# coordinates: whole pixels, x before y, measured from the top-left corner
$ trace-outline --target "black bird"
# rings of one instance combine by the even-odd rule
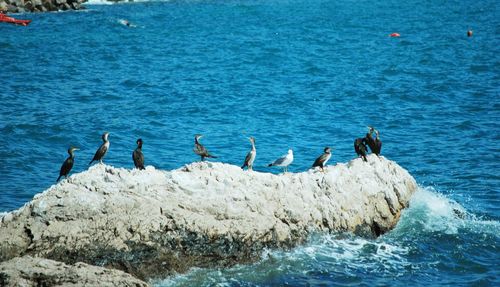
[[[331,148],[327,147],[324,148],[324,153],[316,159],[312,166],[313,168],[318,167],[320,167],[321,171],[324,171],[324,166],[325,168],[326,164],[331,157]]]
[[[132,156],[134,163],[135,167],[140,170],[144,170],[145,169],[144,164],[144,156],[142,152],[142,146],[143,142],[141,138],[140,138],[136,141],[137,147],[134,151],[133,150]]]
[[[102,162],[102,160],[109,148],[110,144],[108,137],[109,133],[107,132],[105,132],[102,136],[103,143],[96,152],[93,158],[89,163],[89,166],[92,162],[96,161],[100,161],[101,164]]]
[[[207,149],[199,142],[199,139],[203,136],[199,134],[198,134],[196,135],[195,136],[195,144],[193,150],[195,153],[201,157],[201,161],[204,161],[205,158],[217,158],[217,157],[210,154],[209,153]]]
[[[376,148],[375,141],[372,136],[373,133],[375,129],[373,127],[369,126],[368,127],[368,132],[365,136],[365,142],[368,146],[370,149],[372,153],[376,153],[374,151]]]
[[[374,141],[375,149],[371,151],[374,153],[378,156],[380,155],[382,146],[382,141],[380,140],[379,131],[375,129],[376,137]]]
[[[253,168],[253,163],[256,157],[256,153],[255,140],[253,137],[250,137],[249,139],[251,143],[252,147],[250,151],[248,153],[245,159],[244,163],[241,168],[248,167],[248,170],[252,170]]]
[[[59,181],[62,176],[64,176],[66,179],[67,177],[73,166],[74,162],[74,151],[79,149],[74,147],[70,147],[68,150],[69,157],[65,160],[61,167],[59,176],[56,181],[57,182]]]
[[[365,141],[367,140],[364,138],[357,138],[354,142],[354,147],[355,151],[358,156],[358,157],[362,157],[364,161],[367,161],[366,157],[367,147]]]

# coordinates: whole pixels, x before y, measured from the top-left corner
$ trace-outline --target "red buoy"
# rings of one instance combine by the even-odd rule
[[[400,37],[400,34],[398,33],[392,33],[388,36],[393,37]]]

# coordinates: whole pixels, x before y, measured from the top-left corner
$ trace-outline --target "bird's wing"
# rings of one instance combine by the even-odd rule
[[[285,155],[279,158],[273,162],[273,165],[280,165],[284,163],[287,159],[287,155],[289,154]]]
[[[107,152],[107,148],[106,144],[102,144],[98,150],[96,152],[94,156],[93,160],[97,160],[101,159],[106,152]]]
[[[133,155],[133,160],[136,167],[145,165],[144,164],[144,156],[142,152],[137,150],[134,150]]]
[[[199,144],[195,144],[194,152],[199,155],[207,156],[208,155],[208,151],[203,145]]]
[[[71,158],[67,158],[62,165],[60,171],[60,176],[68,174],[71,169],[72,169],[73,165],[73,160]]]
[[[325,153],[323,154],[316,159],[312,166],[312,167],[316,167],[321,165],[327,158],[328,154]]]
[[[248,152],[245,158],[244,165],[245,166],[247,166],[252,157],[252,152],[250,152],[252,151]]]

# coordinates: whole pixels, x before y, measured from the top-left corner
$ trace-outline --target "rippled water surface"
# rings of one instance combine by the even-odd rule
[[[352,141],[365,133],[367,124],[380,129],[384,155],[408,169],[422,187],[395,230],[376,240],[368,240],[345,234],[313,236],[308,244],[291,251],[269,251],[255,264],[220,270],[199,269],[158,282],[158,286],[223,284],[230,285],[406,285],[410,282],[417,285],[442,284],[491,286],[500,285],[499,253],[500,87],[500,15],[497,1],[272,1],[185,1],[133,3],[118,5],[90,5],[87,11],[16,15],[34,20],[27,28],[0,23],[0,99],[0,212],[16,209],[54,183],[69,144],[80,147],[73,172],[83,171],[101,142],[100,134],[110,131],[111,146],[105,162],[117,166],[132,167],[131,154],[137,138],[143,138],[146,163],[162,169],[173,169],[198,159],[192,151],[194,133],[204,133],[203,143],[224,162],[240,165],[249,147],[248,136],[255,136],[258,150],[256,169],[265,172],[278,172],[264,166],[293,147],[295,159],[289,170],[296,172],[306,170],[326,145],[335,147],[331,164],[348,161],[354,157]],[[465,218],[457,218],[452,209],[464,210]],[[399,38],[387,37],[393,31],[402,34]],[[473,37],[466,37],[467,28],[474,31]],[[131,27],[122,24],[125,18],[132,23]]]

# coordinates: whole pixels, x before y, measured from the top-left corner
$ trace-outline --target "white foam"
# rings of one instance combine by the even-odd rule
[[[147,2],[170,2],[170,0],[139,0],[127,1],[129,0],[122,1],[118,1],[98,0],[87,0],[89,1],[85,2],[85,5],[105,5],[124,4],[129,4]]]
[[[239,265],[226,269],[207,269],[195,268],[186,274],[174,276],[161,281],[151,283],[158,287],[173,286],[191,286],[195,285],[210,286],[214,285],[221,286],[233,286],[243,282],[252,282],[257,285],[273,278],[278,274],[296,274],[301,273],[305,275],[312,270],[337,270],[341,268],[346,272],[363,269],[368,270],[376,270],[381,273],[394,274],[395,270],[404,270],[403,266],[411,265],[406,258],[409,252],[409,248],[378,240],[372,240],[344,234],[339,235],[325,234],[316,234],[304,245],[298,247],[291,251],[273,251],[265,250],[262,254],[260,261],[250,265]]]
[[[89,1],[85,2],[85,5],[112,5],[116,3],[114,2],[113,2],[105,0],[87,0]]]
[[[409,209],[405,210],[402,218],[395,231],[396,233],[400,229],[405,229],[414,226],[422,229],[421,232],[441,232],[447,234],[458,234],[462,228],[475,233],[485,233],[500,234],[500,223],[497,221],[483,220],[470,213],[462,206],[457,202],[444,195],[437,192],[431,187],[419,187],[417,191],[413,196],[411,200]]]

